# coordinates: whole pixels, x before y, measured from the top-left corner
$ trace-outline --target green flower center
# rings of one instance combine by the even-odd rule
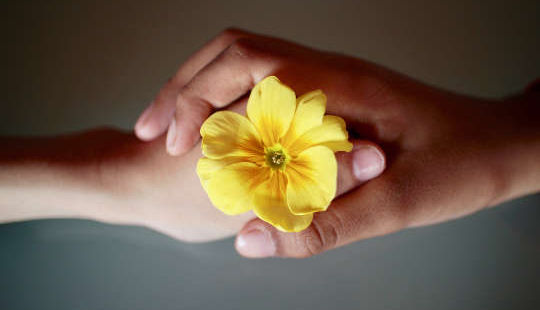
[[[288,155],[281,145],[277,144],[273,146],[265,148],[265,154],[266,164],[270,167],[274,169],[284,169],[289,160],[289,156]]]

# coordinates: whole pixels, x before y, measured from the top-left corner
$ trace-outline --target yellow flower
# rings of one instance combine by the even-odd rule
[[[247,107],[247,118],[239,114],[228,111],[216,112],[205,121],[201,128],[203,158],[198,161],[197,172],[202,184],[213,204],[224,213],[231,215],[243,213],[252,209],[258,217],[283,231],[298,232],[309,226],[312,221],[313,213],[326,210],[336,193],[337,171],[337,164],[334,152],[352,150],[352,145],[348,140],[345,122],[340,117],[325,115],[326,97],[321,90],[314,90],[296,99],[294,91],[280,82],[277,77],[269,76],[257,84],[251,92]]]

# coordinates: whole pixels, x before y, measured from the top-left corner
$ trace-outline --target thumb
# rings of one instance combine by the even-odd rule
[[[381,174],[385,168],[385,155],[378,145],[372,142],[364,140],[352,140],[353,148],[351,152],[338,152],[336,155],[338,166],[338,174],[336,196],[339,196],[353,189],[361,184],[374,178]]]
[[[311,225],[304,231],[297,233],[281,232],[269,224],[259,219],[250,220],[238,234],[235,245],[238,252],[243,256],[250,257],[284,256],[297,257],[304,257],[312,255],[334,246],[337,241],[339,230],[337,226],[343,226],[350,218],[339,219],[336,215],[334,202],[328,211],[316,214]],[[381,149],[376,145],[368,141],[353,141],[353,152],[337,154],[338,166],[338,180],[337,197],[354,189],[363,183],[380,175],[385,167],[385,156]],[[344,198],[350,196],[346,194]],[[325,229],[329,227],[334,229]],[[354,191],[349,195],[353,195]]]

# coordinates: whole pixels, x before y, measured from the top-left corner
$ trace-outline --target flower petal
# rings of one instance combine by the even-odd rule
[[[228,111],[220,111],[211,115],[203,124],[200,130],[202,138],[202,152],[207,158],[218,159],[228,156],[240,156],[251,157],[263,154],[264,149],[256,129],[246,117],[236,113]]]
[[[196,170],[202,185],[205,190],[206,186],[211,177],[218,171],[227,166],[234,163],[245,161],[245,159],[241,157],[227,157],[217,160],[204,157],[199,159]]]
[[[352,150],[352,144],[348,140],[348,134],[344,120],[338,116],[326,115],[323,119],[323,123],[319,126],[313,128],[305,133],[300,137],[296,139],[288,149],[291,155],[295,155],[310,147],[318,145],[323,145],[335,152],[340,151],[344,151],[348,152]]]
[[[294,91],[287,86],[281,83],[277,77],[273,76],[269,76],[257,84],[252,90],[248,101],[247,110],[247,116],[256,127],[265,146],[272,146],[280,141],[280,138],[284,136],[288,129],[294,116],[296,105],[296,99]]]
[[[287,191],[287,203],[292,213],[299,215],[322,211],[326,210],[336,193],[337,179],[337,162],[335,157],[333,151],[325,146],[314,146],[302,152],[288,164],[286,172],[288,180]]]
[[[307,93],[298,98],[297,101],[296,111],[290,127],[286,135],[283,140],[283,144],[286,148],[300,136],[309,130],[322,124],[324,114],[326,107],[326,95],[320,90],[316,90]]]
[[[252,208],[251,200],[253,196],[253,190],[269,177],[269,169],[263,168],[253,163],[247,162],[240,162],[226,166],[219,170],[214,172],[212,176],[206,182],[205,188],[212,203],[223,212],[230,215],[239,214],[247,211]]]
[[[255,191],[253,198],[254,211],[257,216],[263,220],[271,224],[282,231],[291,232],[296,232],[306,229],[311,223],[313,218],[313,214],[299,215],[295,215],[291,213],[287,205],[285,195],[285,188],[287,185],[287,180],[285,175],[279,171],[272,171],[271,177],[260,185]]]

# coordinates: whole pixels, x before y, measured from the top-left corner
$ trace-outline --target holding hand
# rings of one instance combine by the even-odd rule
[[[339,193],[344,194],[335,199],[328,211],[316,214],[310,227],[299,233],[283,233],[257,218],[248,222],[238,235],[236,245],[241,254],[252,257],[279,256],[305,257],[352,242],[406,228],[436,223],[465,215],[514,197],[537,191],[540,186],[540,144],[538,108],[531,103],[538,100],[538,96],[532,95],[501,101],[489,101],[452,94],[423,84],[396,73],[359,59],[311,49],[278,39],[235,30],[227,30],[194,54],[162,89],[151,106],[143,113],[135,127],[136,136],[150,141],[168,130],[166,147],[170,154],[179,155],[192,148],[199,137],[199,128],[212,111],[230,106],[242,110],[246,96],[254,85],[268,75],[275,75],[301,94],[318,87],[323,89],[328,98],[327,113],[344,117],[351,135],[376,142],[387,152],[387,171],[380,177],[360,187],[361,182],[378,175],[385,163],[382,151],[372,143],[355,141],[357,153],[340,154]]]

